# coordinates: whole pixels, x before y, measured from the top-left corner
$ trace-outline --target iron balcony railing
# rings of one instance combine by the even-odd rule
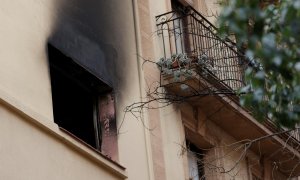
[[[224,87],[219,85],[222,84],[228,89],[234,93],[241,87],[245,86],[244,72],[248,66],[253,66],[254,64],[245,57],[237,48],[236,44],[228,38],[224,40],[217,35],[217,28],[204,17],[194,9],[192,7],[188,7],[182,10],[173,11],[162,14],[156,17],[157,32],[160,37],[162,48],[163,46],[163,55],[162,59],[165,60],[171,59],[180,54],[183,54],[188,57],[194,65],[188,67],[199,67],[199,60],[206,64],[197,70],[208,70],[218,81],[218,87]],[[298,142],[300,142],[300,131],[297,129],[296,131],[292,131],[281,135],[283,139],[290,139],[292,136],[296,141],[296,145],[299,146]],[[276,126],[269,120],[267,120],[264,125],[272,131],[277,132]],[[175,72],[178,67],[179,62],[175,60],[171,65]],[[295,143],[290,140],[289,143]]]
[[[207,70],[219,80],[219,82],[225,85],[230,89],[235,91],[244,86],[244,72],[247,66],[247,64],[242,53],[239,52],[234,42],[229,39],[221,39],[217,34],[217,28],[213,25],[204,17],[191,7],[188,7],[183,10],[173,11],[156,16],[156,23],[158,28],[157,32],[161,40],[163,48],[163,55],[162,59],[169,59],[180,54],[186,56],[193,62],[199,64],[199,61],[205,65]]]

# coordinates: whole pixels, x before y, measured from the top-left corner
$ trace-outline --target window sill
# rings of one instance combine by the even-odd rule
[[[107,156],[105,155],[100,151],[96,149],[79,138],[67,130],[63,128],[59,127],[59,130],[66,134],[67,136],[71,136],[71,138],[73,138],[76,142],[81,144],[85,147],[87,148],[94,153],[95,153],[105,159],[111,163],[112,163],[120,168],[121,168],[124,172],[126,168],[121,165],[117,162],[113,160]]]
[[[98,165],[106,169],[116,176],[122,179],[127,179],[127,174],[124,167],[120,165],[116,162],[107,157],[100,152],[96,150],[72,135],[65,130],[58,127],[54,122],[38,113],[34,111],[17,100],[11,96],[7,93],[0,89],[0,104],[14,112],[22,117],[24,121],[28,122],[45,133],[54,138],[59,140],[62,143],[66,145],[71,149],[77,152],[84,157],[94,162]]]

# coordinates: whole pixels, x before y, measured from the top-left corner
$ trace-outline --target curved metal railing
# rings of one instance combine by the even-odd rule
[[[212,74],[222,83],[227,86],[232,90],[235,91],[244,86],[244,72],[248,65],[248,64],[243,55],[237,48],[236,44],[231,40],[227,38],[225,39],[220,38],[217,34],[217,28],[198,12],[191,7],[188,7],[183,10],[177,11],[173,11],[156,16],[157,33],[161,38],[161,44],[163,48],[163,59],[168,59],[179,54],[184,54],[195,63],[197,63],[202,60],[208,71]]]

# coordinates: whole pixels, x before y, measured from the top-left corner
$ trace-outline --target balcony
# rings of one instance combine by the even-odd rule
[[[243,54],[232,40],[220,38],[217,34],[217,28],[206,19],[199,13],[191,7],[188,7],[183,10],[173,11],[156,16],[157,32],[162,50],[162,58],[156,63],[161,71],[160,85],[166,89],[165,94],[170,102],[184,101],[202,110],[211,122],[212,121],[237,140],[251,139],[255,139],[282,131],[277,128],[272,122],[267,120],[262,124],[258,122],[252,115],[251,110],[240,107],[238,96],[236,96],[238,90],[246,84],[244,76],[244,73],[248,66],[252,66],[251,62],[245,58]],[[261,144],[255,145],[251,148],[255,153],[272,154],[270,158],[275,162],[290,158],[290,160],[281,164],[279,169],[292,169],[298,162],[296,157],[300,157],[299,142],[300,138],[299,131],[280,134],[276,136],[271,136]],[[286,171],[287,174],[300,175],[300,166],[293,172]],[[282,147],[288,147],[279,152]],[[190,118],[185,118],[189,121]]]
[[[157,32],[160,37],[161,43],[163,50],[163,56],[160,61],[160,63],[166,65],[161,67],[164,74],[173,74],[171,73],[165,73],[163,70],[167,66],[171,64],[172,71],[178,74],[182,70],[189,70],[190,73],[195,73],[200,76],[199,80],[209,81],[209,83],[218,84],[220,91],[220,86],[224,90],[231,92],[236,92],[237,90],[245,85],[244,76],[244,72],[248,65],[248,63],[241,52],[239,52],[234,42],[229,39],[221,39],[217,34],[217,28],[207,20],[199,13],[191,7],[187,7],[186,9],[179,11],[173,11],[157,16],[156,17]],[[204,86],[201,90],[206,89],[205,83],[201,81]]]

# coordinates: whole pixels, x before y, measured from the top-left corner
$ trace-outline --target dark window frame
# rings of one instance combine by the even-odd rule
[[[108,133],[115,135],[116,129],[115,107],[113,93],[113,89],[108,85],[95,76],[85,67],[66,55],[61,51],[49,43],[48,45],[49,70],[50,76],[53,107],[54,122],[62,129],[78,139],[85,144],[100,152],[114,160],[118,160],[117,149],[117,140],[116,136],[112,138],[104,136]],[[100,102],[106,101],[107,96],[111,96],[113,100],[110,105],[113,112],[113,117],[109,121],[110,125],[108,131],[110,132],[105,132],[104,127],[104,122],[100,117],[103,113],[100,108],[108,108],[106,107],[100,107]]]

